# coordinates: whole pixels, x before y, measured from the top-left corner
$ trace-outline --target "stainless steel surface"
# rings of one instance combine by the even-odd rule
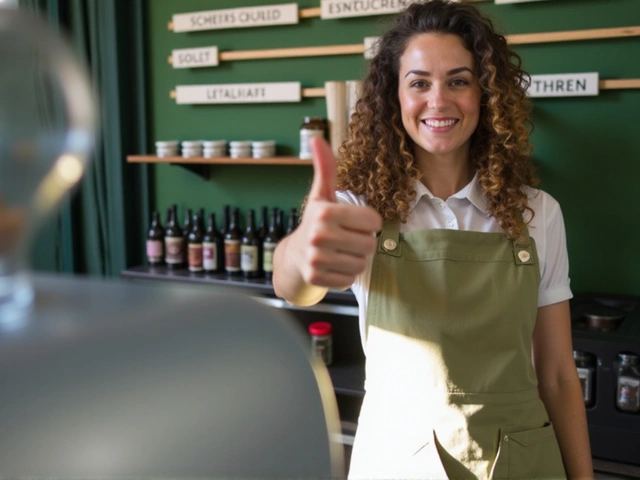
[[[287,315],[232,292],[219,293],[199,286],[159,285],[151,286],[75,277],[37,276],[35,313],[21,322],[0,322],[0,426],[0,473],[3,477],[82,478],[200,477],[213,478],[334,478],[343,475],[342,446],[334,436],[341,434],[336,403],[327,370],[320,363],[312,363],[303,333]]]

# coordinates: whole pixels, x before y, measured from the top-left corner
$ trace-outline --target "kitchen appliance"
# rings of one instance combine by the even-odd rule
[[[574,349],[595,356],[594,398],[591,406],[587,406],[587,417],[593,458],[614,462],[620,462],[640,467],[640,411],[635,413],[620,411],[616,406],[617,387],[616,368],[617,355],[621,353],[629,353],[640,355],[640,297],[635,297],[593,293],[579,294],[570,301]]]

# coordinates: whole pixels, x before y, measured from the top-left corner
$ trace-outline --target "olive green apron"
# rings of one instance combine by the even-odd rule
[[[398,224],[385,224],[373,262],[366,320],[366,389],[351,460],[349,478],[479,478],[565,478],[565,472],[553,428],[537,392],[537,379],[532,364],[531,338],[536,318],[540,275],[535,242],[526,233],[519,243],[509,241],[504,234],[435,229],[400,233]]]

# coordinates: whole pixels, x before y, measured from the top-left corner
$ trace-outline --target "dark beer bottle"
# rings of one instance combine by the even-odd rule
[[[225,269],[228,274],[233,276],[242,274],[240,262],[242,231],[239,227],[239,213],[238,208],[233,208],[231,211],[229,226],[224,238],[225,265]]]
[[[192,228],[188,236],[188,267],[190,272],[201,272],[203,269],[203,237],[202,222],[200,217],[200,213],[195,213],[192,224]]]
[[[277,213],[274,208],[271,212],[268,230],[263,243],[263,256],[262,269],[264,272],[265,278],[272,279],[273,269],[273,253],[280,239],[277,229]]]
[[[168,268],[178,268],[184,263],[184,238],[182,230],[178,224],[176,219],[177,215],[177,208],[174,204],[171,208],[169,216],[169,220],[166,225],[165,234],[165,261]]]
[[[298,223],[298,216],[296,208],[291,208],[289,214],[287,227],[286,234],[287,235],[291,234],[297,227]]]
[[[190,208],[186,208],[185,211],[185,215],[182,228],[183,234],[185,238],[185,243],[188,243],[188,238],[189,234],[191,231],[193,226],[192,221],[192,209]]]
[[[262,205],[261,209],[260,218],[258,229],[258,236],[261,241],[263,241],[266,235],[268,228],[268,207]]]
[[[148,231],[146,243],[146,252],[149,265],[155,266],[164,263],[164,240],[165,232],[160,222],[160,216],[158,211],[152,211],[152,218],[150,227]]]
[[[216,220],[215,213],[210,213],[207,228],[203,237],[203,269],[207,272],[212,273],[220,270],[219,264],[220,248],[220,239],[216,227]]]
[[[223,205],[222,220],[222,222],[220,228],[220,233],[223,238],[224,238],[229,228],[230,218],[230,206],[228,205]]]
[[[255,227],[255,214],[253,208],[248,211],[247,225],[242,237],[241,246],[241,269],[246,279],[247,278],[258,278],[260,271],[260,245],[261,243]]]

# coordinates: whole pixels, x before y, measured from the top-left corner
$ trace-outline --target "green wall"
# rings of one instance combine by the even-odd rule
[[[299,127],[304,115],[326,116],[325,98],[305,98],[297,104],[233,105],[177,105],[168,93],[178,85],[282,81],[301,81],[303,88],[323,87],[325,81],[362,78],[367,62],[359,55],[223,62],[217,67],[194,69],[174,69],[166,62],[173,49],[216,45],[220,51],[363,43],[363,37],[379,35],[393,16],[378,16],[336,20],[302,19],[298,25],[174,33],[166,27],[174,13],[285,3],[271,0],[148,0],[149,110],[152,140],[218,139],[239,140],[276,139],[279,155],[297,155]],[[534,99],[534,153],[543,187],[560,202],[565,216],[573,291],[593,291],[640,295],[640,249],[635,247],[640,237],[640,203],[637,198],[640,187],[640,90],[603,90],[598,97]],[[209,181],[177,165],[155,165],[152,203],[163,212],[174,201],[182,212],[186,206],[220,212],[220,206],[227,202],[244,210],[265,205],[287,208],[299,205],[310,183],[312,170],[307,166],[213,166]],[[495,5],[489,1],[476,4],[509,34],[629,26],[640,26],[640,0],[551,0],[513,5]],[[531,74],[599,72],[601,79],[640,78],[640,36],[630,38],[515,46],[516,51],[523,57],[525,69]],[[319,7],[319,0],[299,0],[299,8]]]

